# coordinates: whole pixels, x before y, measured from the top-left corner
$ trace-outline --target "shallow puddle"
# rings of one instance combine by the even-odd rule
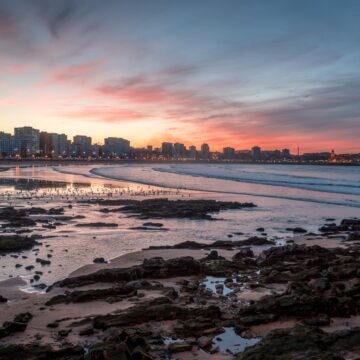
[[[205,288],[211,290],[211,291],[213,294],[217,294],[216,288],[218,284],[223,286],[223,291],[222,295],[226,295],[230,294],[233,290],[226,286],[225,283],[226,278],[224,277],[219,277],[207,276],[202,283],[204,286],[205,284]],[[236,282],[234,278],[233,280],[235,282]]]
[[[224,332],[214,337],[213,342],[214,347],[218,347],[220,352],[230,352],[234,354],[244,351],[247,347],[253,346],[261,340],[259,337],[255,338],[247,339],[242,337],[235,332],[233,327],[224,327]]]

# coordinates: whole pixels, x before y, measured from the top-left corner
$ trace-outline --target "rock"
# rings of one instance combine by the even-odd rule
[[[258,232],[263,232],[266,230],[262,227],[260,227],[255,230]]]
[[[0,338],[5,337],[13,333],[17,332],[21,332],[25,331],[26,328],[29,321],[31,320],[32,316],[33,315],[28,312],[24,313],[21,313],[15,316],[13,321],[5,321],[0,329]],[[1,354],[1,350],[0,349],[0,354]],[[1,359],[1,355],[0,356]]]
[[[63,303],[81,303],[86,302],[113,297],[117,298],[134,296],[136,294],[136,290],[129,286],[119,286],[115,287],[104,289],[78,290],[66,293],[62,295],[57,295],[52,298],[46,302],[46,306]]]
[[[25,267],[26,270],[30,271],[35,268],[34,267],[33,265],[29,265]]]
[[[93,263],[106,263],[106,260],[102,257],[97,257],[99,258],[95,258],[93,261]]]
[[[296,227],[292,228],[286,228],[287,231],[295,233],[305,233],[309,232],[307,230],[300,227]]]
[[[1,235],[0,238],[0,252],[5,252],[3,253],[18,251],[27,250],[39,244],[34,238],[30,237],[25,237],[17,235]]]
[[[346,226],[351,231],[360,231],[360,219],[343,219],[341,222],[340,226]]]
[[[360,232],[354,232],[349,234],[348,235],[348,236],[346,240],[347,241],[360,241]]]
[[[87,326],[79,330],[79,335],[82,336],[88,336],[94,334],[94,328],[91,326]]]
[[[207,336],[201,336],[197,341],[199,347],[206,350],[210,349],[212,346],[212,338]]]
[[[57,334],[59,338],[67,337],[72,330],[70,329],[62,329],[64,330],[59,330]]]
[[[42,345],[30,343],[25,344],[5,344],[0,346],[0,359],[11,359],[15,360],[22,359],[61,359],[77,359],[82,358],[84,354],[84,350],[82,346],[73,346],[75,345],[68,346],[64,345],[58,350],[54,350],[51,346],[47,345]]]
[[[59,323],[55,321],[55,322],[48,323],[46,326],[49,328],[57,328],[59,327]]]
[[[101,269],[94,273],[77,277],[68,278],[54,284],[54,286],[69,287],[75,287],[100,282],[114,282],[125,281],[127,282],[133,280],[151,278],[167,278],[181,276],[187,276],[201,274],[203,267],[201,263],[191,257],[183,257],[166,260],[160,257],[156,257],[149,259],[145,259],[142,265],[139,265],[127,268]]]
[[[237,355],[236,360],[293,360],[345,360],[334,348],[336,343],[337,336],[332,337],[321,330],[313,327],[301,326],[297,326],[289,329],[280,329],[270,332],[267,336],[254,346],[247,348],[244,352]],[[335,342],[331,342],[334,337]],[[343,349],[348,351],[351,349]]]
[[[158,199],[135,200],[127,202],[128,204],[119,208],[105,209],[101,209],[102,212],[122,212],[129,213],[136,217],[143,219],[147,219],[152,218],[156,219],[167,218],[183,218],[207,220],[214,220],[208,213],[217,213],[223,210],[248,208],[251,207],[255,207],[255,205],[251,203],[226,202],[211,200],[170,200],[165,198],[163,199]],[[98,203],[111,205],[120,204],[124,205],[118,199],[112,202],[108,201],[107,202],[94,200]]]
[[[50,265],[51,263],[51,261],[39,258],[36,258],[36,262],[41,264],[43,266]]]
[[[218,255],[218,252],[216,250],[212,250],[206,257],[205,259],[208,260],[213,260],[226,259],[223,257]]]
[[[154,321],[159,321],[179,319],[185,320],[188,319],[192,319],[209,318],[207,322],[212,322],[220,317],[221,314],[219,308],[215,306],[210,306],[206,308],[197,308],[191,309],[174,304],[169,298],[162,297],[147,301],[141,304],[135,306],[119,314],[113,314],[97,316],[93,318],[93,326],[97,329],[105,329],[111,327],[117,327],[133,325]]]
[[[23,323],[27,324],[32,318],[33,317],[31,313],[27,312],[23,313],[19,313],[19,314],[15,316],[14,321],[16,322]]]
[[[240,241],[238,242],[240,246],[255,245],[272,245],[276,244],[272,241],[270,240],[268,240],[264,237],[260,237],[254,236],[255,237],[251,237],[246,240]]]
[[[222,284],[216,284],[215,289],[216,287],[216,293],[220,295],[222,295],[224,290],[224,285]]]
[[[148,227],[146,226],[157,227],[161,227],[165,226],[161,223],[151,222],[147,222],[143,223],[143,226]]]
[[[37,289],[43,290],[47,288],[47,285],[45,283],[42,283],[38,284],[32,286]]]
[[[8,300],[4,297],[0,295],[0,303],[6,303]]]
[[[81,227],[94,227],[98,228],[105,227],[118,227],[118,224],[114,223],[113,223],[96,222],[92,223],[79,223],[74,226]]]
[[[64,208],[60,207],[58,208],[51,208],[48,210],[48,214],[51,215],[59,215],[64,214]]]
[[[326,326],[330,324],[331,320],[328,316],[324,315],[318,315],[318,316],[310,318],[305,319],[302,321],[305,325],[314,326]]]
[[[171,353],[175,353],[191,351],[193,347],[194,346],[190,343],[186,342],[181,342],[183,343],[171,343],[168,347],[169,352]]]
[[[242,248],[244,249],[240,249],[240,251],[235,254],[232,258],[233,262],[234,261],[240,260],[246,257],[250,257],[250,258],[254,257],[254,255],[253,251],[249,248]]]

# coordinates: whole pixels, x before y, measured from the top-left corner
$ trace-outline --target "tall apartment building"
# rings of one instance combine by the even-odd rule
[[[3,157],[12,157],[20,154],[21,148],[21,142],[13,136],[10,134],[2,132],[0,132],[0,156]]]
[[[225,159],[234,159],[235,153],[235,149],[231,147],[227,147],[223,148],[223,155]]]
[[[56,157],[60,157],[58,156],[64,157],[68,156],[69,151],[68,144],[67,135],[54,133],[40,132],[40,150],[42,155],[45,156]]]
[[[15,128],[14,132],[15,134],[15,138],[19,141],[20,141],[21,150],[20,151],[22,156],[30,156],[35,155],[40,153],[40,131],[31,127],[25,126],[26,127],[21,127]]]
[[[261,160],[262,153],[261,152],[261,148],[259,146],[255,146],[251,149],[251,153],[253,161],[257,161]]]
[[[174,155],[178,157],[183,157],[185,154],[185,145],[181,143],[175,143],[173,149],[174,147]]]
[[[163,142],[162,145],[162,154],[165,156],[170,157],[172,156],[174,151],[173,150],[173,144],[169,142]]]
[[[209,159],[210,157],[210,148],[208,144],[205,143],[201,145],[201,155],[203,159]]]
[[[113,137],[109,137],[104,139],[104,153],[108,156],[125,156],[129,154],[130,150],[130,141],[127,140],[122,138]]]
[[[90,137],[85,136],[81,135],[78,135],[73,137],[73,142],[71,146],[71,154],[72,156],[81,157],[87,157],[92,155],[92,138]]]

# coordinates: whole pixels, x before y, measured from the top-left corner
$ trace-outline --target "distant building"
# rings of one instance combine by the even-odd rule
[[[264,150],[266,151],[261,151],[261,156],[262,160],[269,161],[275,161],[281,159],[282,155],[282,153],[278,150]]]
[[[208,144],[205,143],[201,145],[201,155],[203,159],[209,159],[210,157],[210,148]]]
[[[282,154],[283,158],[287,159],[291,157],[290,150],[286,148],[282,150]]]
[[[183,157],[185,154],[185,148],[184,144],[180,143],[175,143],[174,146],[174,155],[178,157]]]
[[[92,151],[91,149],[91,156],[97,158],[101,156],[102,154],[102,146],[98,144],[93,144],[91,147]]]
[[[130,151],[130,141],[122,138],[113,137],[109,137],[104,139],[104,152],[106,156],[124,156],[129,155]]]
[[[153,146],[152,145],[148,145],[147,148],[147,152],[150,156],[153,152]]]
[[[19,142],[20,140],[21,148],[21,155],[26,157],[30,156],[41,153],[40,152],[40,131],[31,127],[25,126],[26,127],[21,127],[15,128],[15,137]]]
[[[54,140],[54,149],[55,155],[59,156],[66,157],[69,155],[69,149],[67,135],[65,134],[56,134],[56,140]]]
[[[78,135],[73,137],[73,141],[71,150],[71,154],[72,156],[81,157],[87,157],[92,155],[92,141],[91,137],[89,137],[81,135]]]
[[[196,147],[192,145],[192,146],[189,147],[189,154],[190,158],[195,159],[197,158],[197,151]]]
[[[337,162],[337,157],[335,153],[334,148],[331,152],[330,157],[330,161],[334,163]]]
[[[251,154],[253,162],[254,161],[260,161],[261,159],[261,154],[262,156],[261,149],[259,146],[254,146],[251,150]]]
[[[304,153],[301,157],[301,159],[307,162],[328,162],[331,157],[331,153],[329,152],[321,152],[319,153]]]
[[[251,151],[252,150],[239,150],[235,152],[235,158],[242,161],[250,162],[252,160]]]
[[[68,144],[67,135],[54,133],[40,132],[40,152],[43,156],[58,157],[64,157],[68,156],[69,150]]]
[[[10,134],[2,132],[0,132],[0,156],[3,157],[12,157],[20,154],[21,148],[21,142],[13,136]]]
[[[162,145],[162,154],[165,156],[169,157],[173,156],[173,144],[169,142],[163,142]]]
[[[230,159],[234,159],[235,153],[235,149],[231,147],[225,147],[223,150],[223,156],[224,158],[229,160]]]

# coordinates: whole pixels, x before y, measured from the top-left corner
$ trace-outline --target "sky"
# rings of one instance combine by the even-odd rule
[[[132,146],[158,145],[163,141],[182,142],[188,146],[209,143],[212,150],[221,150],[225,145],[245,150],[257,144],[264,149],[300,148],[301,152],[321,151],[360,152],[360,1],[355,0],[123,0],[0,0],[0,130],[13,133],[13,127],[29,125],[44,131],[91,136],[94,142],[102,143],[105,137],[114,136],[130,139]]]

